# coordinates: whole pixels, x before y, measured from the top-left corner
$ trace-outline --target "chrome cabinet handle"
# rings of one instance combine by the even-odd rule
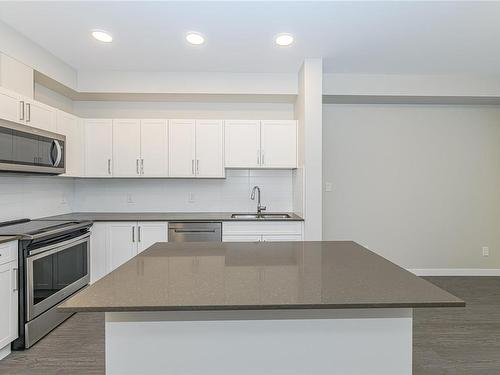
[[[136,227],[132,226],[132,242],[135,242],[135,228]]]
[[[108,174],[111,175],[111,159],[108,159]]]
[[[26,122],[30,122],[31,120],[31,109],[30,111],[31,106],[30,103],[26,103]]]
[[[24,106],[25,102],[24,101],[20,101],[20,120],[23,121],[25,117],[25,104]]]
[[[199,159],[197,159],[196,162],[196,173],[198,176],[199,172]]]
[[[139,166],[139,159],[136,159],[136,172],[139,176],[140,173]]]
[[[257,150],[257,165],[260,165],[260,152],[261,151]]]
[[[142,227],[138,226],[138,242],[141,242],[141,228]]]
[[[141,161],[141,174],[144,174],[144,159],[140,159]]]
[[[266,152],[262,151],[262,165],[265,165],[265,153]]]
[[[13,275],[14,279],[13,282],[14,286],[13,290],[14,292],[19,290],[18,272],[18,268],[13,268]]]
[[[194,169],[194,159],[192,159],[192,175],[194,175],[195,174]]]

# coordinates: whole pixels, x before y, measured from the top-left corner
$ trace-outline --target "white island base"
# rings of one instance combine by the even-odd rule
[[[334,375],[406,375],[412,373],[412,309],[395,309],[257,310],[156,312],[107,312],[105,333],[106,347],[106,374],[223,375],[286,375]]]

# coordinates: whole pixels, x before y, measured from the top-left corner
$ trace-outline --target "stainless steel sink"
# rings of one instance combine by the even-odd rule
[[[231,218],[240,219],[254,219],[259,218],[259,215],[257,214],[233,214],[232,213]]]
[[[244,213],[242,214],[233,214],[232,213],[231,218],[238,219],[287,219],[291,217],[289,214],[254,214]]]
[[[262,214],[260,215],[262,218],[273,219],[287,219],[291,217],[289,214]]]

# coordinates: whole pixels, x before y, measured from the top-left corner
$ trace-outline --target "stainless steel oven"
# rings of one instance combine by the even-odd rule
[[[22,219],[8,222],[0,223],[0,235],[16,235],[20,237],[18,248],[19,314],[18,337],[12,344],[12,349],[19,350],[29,348],[58,325],[70,317],[72,313],[58,311],[57,306],[90,282],[90,228],[93,222],[87,221],[51,221]]]
[[[31,320],[58,304],[66,298],[89,283],[90,279],[89,267],[90,253],[90,232],[81,236],[62,242],[39,248],[28,250],[28,255],[25,261],[26,276],[26,306],[27,320]]]

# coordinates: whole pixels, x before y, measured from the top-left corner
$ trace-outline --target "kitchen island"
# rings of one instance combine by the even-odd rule
[[[157,243],[65,302],[58,309],[69,312],[92,311],[106,311],[106,370],[108,374],[162,373],[167,374],[411,374],[412,342],[412,308],[461,307],[466,304],[461,300],[353,242],[180,243]]]

